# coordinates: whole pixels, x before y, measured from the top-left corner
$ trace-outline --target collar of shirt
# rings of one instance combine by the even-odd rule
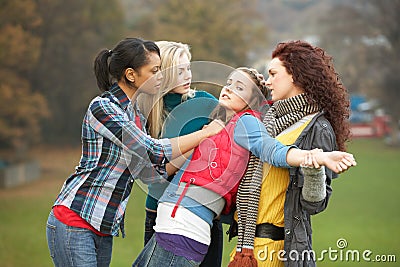
[[[109,94],[110,93],[116,97],[121,105],[122,109],[125,111],[128,105],[131,101],[130,100],[124,92],[119,86],[118,83],[114,83],[109,90]]]
[[[146,120],[142,113],[141,113],[137,104],[137,102],[131,103],[130,99],[127,96],[124,92],[119,86],[118,83],[114,83],[110,89],[109,92],[110,93],[116,97],[118,101],[121,105],[121,108],[126,111],[128,111],[128,115],[130,119],[134,120],[137,125],[140,129],[144,130],[143,125],[147,124],[146,123]]]

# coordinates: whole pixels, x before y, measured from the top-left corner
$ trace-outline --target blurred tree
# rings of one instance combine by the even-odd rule
[[[361,0],[333,6],[331,10],[320,19],[319,29],[321,40],[321,46],[330,51],[334,51],[336,64],[342,75],[342,79],[350,91],[366,94],[371,98],[377,98],[388,112],[396,119],[400,119],[400,106],[396,103],[400,96],[400,91],[398,87],[400,83],[400,78],[398,74],[400,70],[400,33],[399,26],[400,0],[385,0],[381,1],[371,0]]]
[[[381,88],[379,97],[381,100],[383,105],[388,112],[396,118],[396,123],[400,121],[400,106],[397,102],[400,98],[400,63],[400,0],[390,0],[377,1],[369,0],[365,3],[361,0],[361,4],[365,4],[371,12],[366,12],[364,19],[369,29],[371,37],[369,41],[372,41],[377,44],[381,44],[382,57],[380,57],[373,63],[379,64],[376,69],[382,72],[383,78],[381,81]],[[371,13],[372,17],[369,16]]]
[[[373,67],[368,61],[372,54],[378,52],[372,47],[370,47],[362,41],[366,33],[363,19],[362,18],[362,10],[358,10],[347,4],[333,6],[327,14],[322,15],[319,21],[319,26],[316,30],[320,32],[320,46],[327,50],[332,55],[334,55],[335,65],[340,74],[343,81],[350,92],[359,93],[365,92],[365,88],[371,88],[375,82],[377,77]]]
[[[34,30],[42,25],[42,21],[37,11],[37,7],[34,1],[30,0],[23,0],[19,1],[1,1],[0,6],[0,103],[0,149],[15,149],[18,157],[23,156],[28,146],[39,139],[40,133],[40,121],[49,114],[46,100],[41,93],[33,91],[27,74],[33,70],[38,61],[41,40],[37,35],[33,34]]]
[[[151,1],[146,1],[146,9],[141,13],[130,12],[133,14],[129,24],[134,35],[141,35],[148,39],[159,40],[169,40],[187,43],[192,47],[193,57],[193,61],[201,60],[214,61],[234,66],[250,64],[257,59],[259,50],[264,52],[267,36],[267,30],[261,16],[257,9],[256,1],[233,0],[228,2],[223,0],[213,0],[193,1],[189,2],[184,0],[153,0]],[[137,1],[137,7],[142,6],[141,1]],[[132,11],[138,8],[131,7]]]
[[[91,98],[98,92],[92,69],[94,57],[101,48],[109,47],[118,41],[124,33],[125,27],[120,1],[116,0],[88,0],[84,1],[76,0],[65,1],[45,0],[35,0],[41,18],[43,22],[40,26],[34,29],[35,35],[40,36],[41,42],[37,63],[29,78],[33,89],[45,95],[48,100],[51,113],[51,118],[44,123],[44,136],[48,142],[79,142],[82,118]]]

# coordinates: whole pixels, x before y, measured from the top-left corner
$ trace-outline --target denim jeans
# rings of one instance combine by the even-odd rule
[[[200,266],[201,267],[220,267],[222,263],[223,243],[223,236],[222,223],[218,220],[214,220],[213,225],[211,229],[211,242],[209,246],[208,251],[205,257]]]
[[[222,223],[218,220],[214,220],[213,225],[211,229],[211,242],[207,253],[203,261],[199,267],[217,267],[221,266],[222,262],[223,242],[223,238]],[[145,226],[144,241],[144,245],[146,245],[154,234],[154,229],[157,213],[152,211],[146,210]]]
[[[189,260],[182,256],[178,256],[171,252],[166,250],[157,244],[156,239],[154,234],[152,237],[139,255],[131,267],[158,267],[162,266],[175,267],[184,267],[186,266],[191,267],[193,266],[198,267],[200,264],[200,262],[196,262],[192,260]]]
[[[73,227],[64,224],[57,219],[51,210],[48,218],[46,231],[48,246],[50,253],[50,255],[56,267],[102,267],[107,267],[110,265],[112,250],[113,236],[107,236],[103,237],[97,235],[88,229]]]
[[[144,240],[144,247],[147,244],[155,232],[153,228],[155,226],[156,222],[156,220],[157,212],[151,211],[146,209],[145,225]]]

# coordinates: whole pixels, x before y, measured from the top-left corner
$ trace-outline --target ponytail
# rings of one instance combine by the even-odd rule
[[[127,68],[131,68],[137,71],[143,66],[148,63],[148,53],[155,53],[160,57],[160,51],[157,45],[152,41],[148,41],[137,38],[125,38],[118,43],[112,50],[102,49],[94,60],[94,71],[99,89],[102,91],[108,91],[114,81],[120,81],[125,78],[125,71]],[[124,80],[130,85],[132,85],[130,81]]]
[[[108,91],[112,84],[111,84],[109,68],[108,62],[108,58],[111,56],[112,52],[111,50],[103,49],[103,50],[99,52],[99,53],[95,59],[94,64],[94,71],[98,87],[101,91]]]

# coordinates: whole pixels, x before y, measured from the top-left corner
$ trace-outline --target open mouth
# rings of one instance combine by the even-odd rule
[[[230,99],[230,97],[226,94],[221,94],[220,98],[223,99]]]

